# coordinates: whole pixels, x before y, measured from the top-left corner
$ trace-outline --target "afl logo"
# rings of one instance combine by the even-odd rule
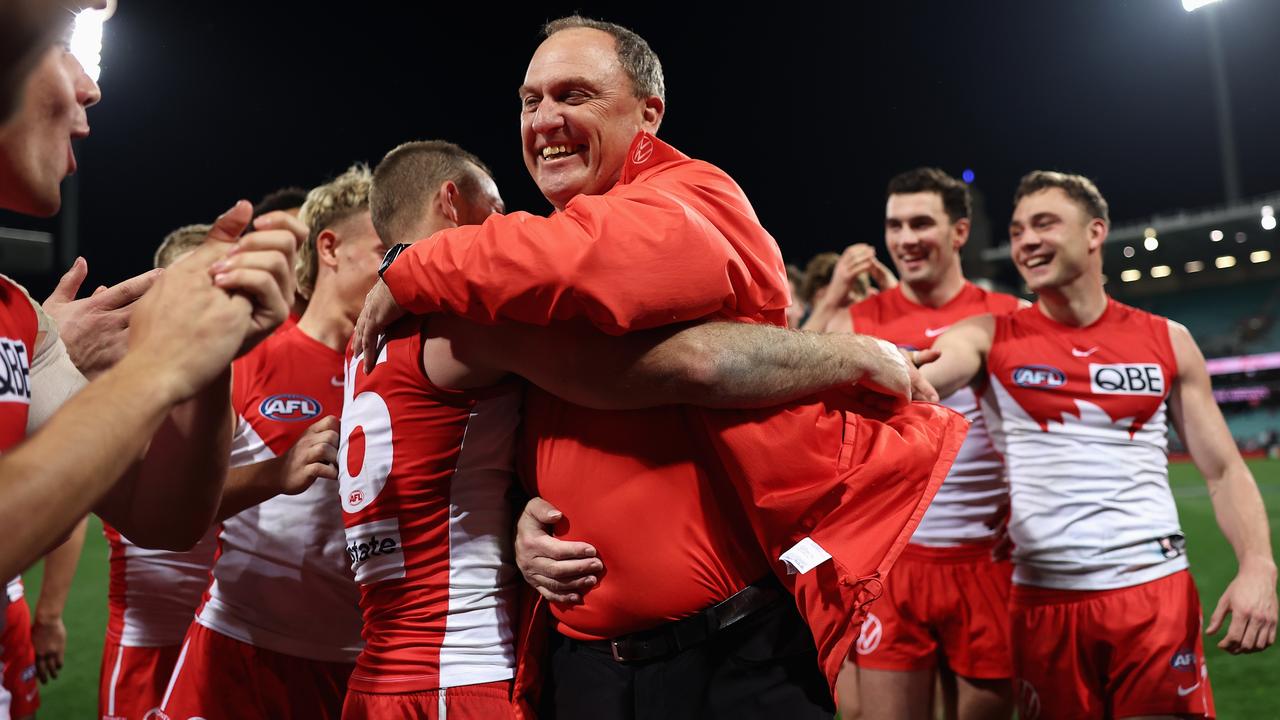
[[[1197,666],[1195,653],[1189,649],[1183,649],[1175,654],[1170,662],[1171,667],[1176,671],[1194,672]]]
[[[1066,375],[1060,370],[1051,366],[1041,365],[1024,365],[1014,369],[1011,378],[1015,385],[1022,387],[1045,387],[1054,388],[1063,386],[1066,382]]]
[[[312,398],[304,395],[292,394],[277,394],[264,399],[259,407],[260,414],[267,419],[286,422],[304,421],[317,417],[322,411],[321,403]]]
[[[647,136],[642,136],[638,142],[632,158],[634,164],[641,165],[647,162],[652,156],[654,149],[652,140]]]
[[[875,651],[881,642],[883,631],[882,623],[877,616],[872,613],[868,612],[867,617],[862,626],[856,645],[856,650],[859,655],[867,655]]]

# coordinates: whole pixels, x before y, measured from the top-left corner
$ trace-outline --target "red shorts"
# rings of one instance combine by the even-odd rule
[[[958,676],[977,679],[1001,679],[1013,677],[1008,625],[1008,599],[1011,583],[1012,565],[1007,562],[994,562],[991,557],[992,542],[952,547],[932,547],[909,544],[887,578],[882,596],[872,604],[850,658],[859,668],[894,671],[913,671],[934,669],[940,655]]]
[[[1057,590],[1027,586],[1014,586],[1011,617],[1019,717],[1028,720],[1099,718],[1178,714],[1214,718],[1214,705],[1203,654],[1200,603],[1190,573],[1184,570],[1160,579],[1131,587],[1100,591]]]
[[[126,647],[109,638],[105,642],[100,672],[99,695],[99,712],[101,720],[150,720],[146,714],[159,706],[182,645],[154,647]]]
[[[511,681],[500,681],[410,693],[381,694],[352,690],[348,692],[342,714],[342,720],[508,720],[516,717],[511,695]]]
[[[207,720],[337,720],[340,716],[348,679],[355,663],[331,663],[295,657],[255,647],[194,623],[188,632],[157,716],[157,720],[186,720],[195,716]]]
[[[31,635],[31,621],[30,610],[24,598],[9,603],[5,612],[5,626],[0,638],[0,661],[3,665],[3,687],[11,696],[9,713],[12,718],[17,719],[34,715],[40,704],[40,700],[35,665],[35,653]]]

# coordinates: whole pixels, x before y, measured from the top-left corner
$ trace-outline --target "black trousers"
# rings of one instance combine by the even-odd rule
[[[539,720],[750,720],[831,720],[836,711],[825,679],[820,670],[812,635],[787,596],[677,655],[650,661],[623,664],[614,660],[608,651],[552,633],[548,681],[543,689]]]

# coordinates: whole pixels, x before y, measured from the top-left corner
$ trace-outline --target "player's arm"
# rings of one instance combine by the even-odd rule
[[[168,415],[153,435],[145,454],[96,506],[94,510],[134,543],[143,547],[185,551],[197,543],[212,523],[221,501],[227,470],[233,416],[230,405],[230,356],[214,355],[224,361],[210,382],[206,382]],[[274,213],[254,220],[254,231],[240,236],[251,216],[251,206],[243,200],[216,221],[204,245],[166,270],[161,278],[179,276],[215,301],[221,288],[235,294],[226,298],[249,315],[223,326],[204,324],[198,311],[167,306],[171,323],[187,325],[177,337],[190,337],[196,349],[213,341],[215,333],[219,344],[239,340],[233,355],[244,354],[279,325],[287,315],[294,288],[293,261],[297,239],[304,229],[289,223],[293,220]]]
[[[1218,602],[1206,631],[1209,635],[1217,632],[1227,614],[1231,615],[1230,627],[1218,646],[1233,654],[1261,651],[1275,642],[1277,630],[1277,570],[1272,551],[1266,510],[1255,481],[1239,452],[1213,396],[1205,361],[1193,338],[1184,326],[1170,321],[1169,332],[1178,365],[1178,374],[1169,394],[1169,408],[1176,430],[1206,481],[1218,525],[1234,550],[1238,564],[1237,574]]]
[[[82,518],[66,541],[45,556],[40,588],[31,628],[32,643],[35,653],[35,667],[40,682],[44,683],[56,678],[63,665],[68,634],[62,617],[70,589],[83,548],[87,527],[87,518]]]
[[[995,321],[992,315],[980,315],[957,322],[939,337],[932,347],[940,355],[937,359],[921,367],[921,374],[937,391],[940,397],[945,398],[968,385],[981,375],[984,369],[987,355],[990,350],[995,330]]]
[[[875,261],[875,250],[869,245],[860,242],[846,248],[834,267],[831,280],[821,298],[814,302],[810,315],[800,329],[820,332],[827,331],[828,326],[840,315],[848,315],[849,296],[858,277],[864,274],[870,274]]]
[[[893,345],[866,336],[813,334],[765,325],[719,322],[635,332],[614,338],[582,325],[557,324],[546,328],[510,323],[487,327],[449,317],[432,317],[432,324],[451,337],[455,359],[468,365],[495,368],[519,374],[549,392],[576,404],[601,409],[631,409],[673,404],[687,404],[717,408],[755,408],[782,404],[834,386],[863,382],[905,403],[913,391],[911,369]]]
[[[312,424],[284,455],[259,462],[229,469],[214,522],[220,522],[248,508],[282,494],[295,495],[304,492],[320,477],[337,480],[337,463],[339,418],[328,416]]]

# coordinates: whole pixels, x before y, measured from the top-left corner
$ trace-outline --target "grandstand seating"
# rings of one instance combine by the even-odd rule
[[[1229,288],[1217,287],[1196,289],[1135,299],[1131,303],[1148,311],[1171,318],[1187,326],[1207,357],[1248,354],[1280,350],[1280,322],[1276,322],[1280,304],[1280,288],[1272,280],[1237,285]]]

